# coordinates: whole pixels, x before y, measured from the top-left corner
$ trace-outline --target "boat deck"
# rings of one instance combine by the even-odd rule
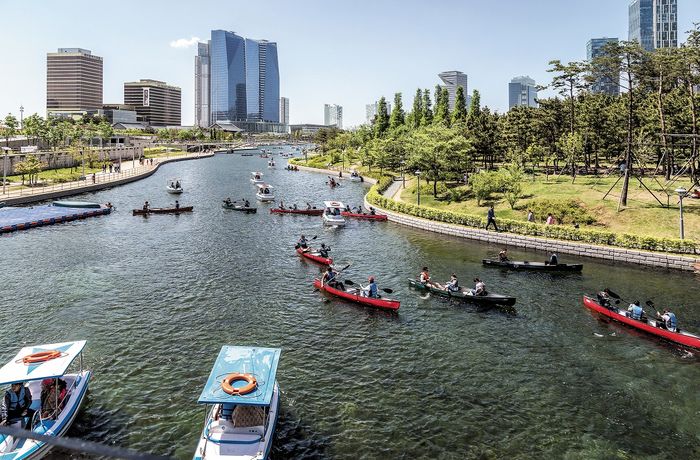
[[[76,208],[47,205],[42,206],[10,208],[4,208],[0,209],[0,233],[7,233],[46,225],[50,225],[109,214],[112,210],[103,204],[98,208]]]

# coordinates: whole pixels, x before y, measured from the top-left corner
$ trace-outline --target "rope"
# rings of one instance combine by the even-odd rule
[[[28,430],[6,426],[0,426],[0,434],[8,435],[18,438],[26,438],[42,442],[51,446],[64,448],[72,451],[128,460],[171,460],[170,457],[139,453],[131,450],[107,446],[98,443],[71,438],[51,436],[36,433]]]

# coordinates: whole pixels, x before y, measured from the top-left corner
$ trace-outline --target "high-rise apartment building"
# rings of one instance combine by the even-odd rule
[[[101,109],[103,104],[103,61],[101,57],[93,55],[90,50],[78,48],[59,48],[56,53],[47,53],[47,116],[74,115],[84,113],[88,110],[94,110]]]
[[[137,114],[146,123],[152,126],[181,126],[181,88],[168,85],[164,82],[150,79],[142,79],[136,82],[128,82],[124,83],[124,103],[133,106]]]
[[[284,128],[280,121],[279,69],[276,43],[265,40],[253,40],[239,36],[232,32],[221,30],[212,30],[210,42],[200,44],[195,61],[195,109],[197,123],[201,126],[219,123],[233,123],[249,132],[268,131],[284,132]]]
[[[372,124],[374,119],[378,112],[379,102],[375,102],[371,104],[366,104],[366,124]],[[386,104],[387,108],[387,114],[391,115],[391,105],[388,101]]]
[[[279,122],[284,125],[289,125],[289,99],[285,97],[280,97],[279,112]]]
[[[447,88],[449,97],[449,107],[450,111],[454,110],[455,99],[458,86],[463,87],[465,99],[468,97],[468,80],[467,75],[459,71],[445,71],[438,75],[444,84],[443,86]]]
[[[210,47],[210,42],[205,43],[198,43],[198,53],[195,57],[195,125],[204,128],[211,126],[210,109],[210,57],[209,53]]]
[[[509,85],[509,109],[517,106],[538,107],[537,99],[537,89],[535,81],[531,78],[526,76],[520,76],[512,79]]]
[[[334,126],[338,128],[338,129],[342,129],[343,110],[341,106],[333,104],[324,104],[324,125],[329,126]]]
[[[595,80],[591,87],[591,92],[596,93],[602,93],[612,95],[619,95],[619,73],[617,77],[612,79],[610,77],[602,76]],[[603,56],[605,45],[609,43],[617,43],[619,38],[605,38],[595,38],[588,41],[587,46],[587,59],[589,62],[598,57]]]
[[[629,6],[629,21],[628,40],[639,42],[645,50],[650,51],[656,48],[673,47],[678,47],[677,10],[677,0],[632,0]]]

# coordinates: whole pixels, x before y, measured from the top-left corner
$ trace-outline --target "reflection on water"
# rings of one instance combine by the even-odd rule
[[[117,211],[111,216],[21,232],[0,238],[3,265],[0,358],[9,359],[21,344],[87,339],[86,361],[95,372],[87,405],[70,434],[91,440],[184,458],[192,456],[204,419],[204,410],[195,403],[221,344],[260,345],[283,348],[278,377],[284,395],[273,458],[448,458],[493,457],[595,458],[618,456],[698,457],[698,361],[695,355],[595,317],[581,305],[581,295],[608,285],[628,301],[652,299],[659,305],[676,305],[683,326],[700,331],[697,281],[689,274],[611,265],[586,259],[583,275],[566,275],[511,272],[481,267],[481,258],[496,255],[499,248],[408,229],[390,223],[350,221],[345,229],[324,228],[319,217],[270,215],[264,203],[254,215],[222,210],[224,197],[255,199],[249,171],[261,170],[286,204],[337,198],[355,207],[362,202],[363,185],[345,181],[337,189],[329,189],[322,174],[283,171],[283,159],[273,171],[262,158],[221,155],[210,159],[170,164],[148,179],[81,198],[116,203]],[[396,315],[332,299],[314,291],[311,282],[320,267],[298,257],[292,247],[301,233],[331,245],[339,267],[352,263],[346,274],[357,283],[372,274],[403,303]],[[440,282],[456,271],[464,285],[478,274],[493,291],[518,297],[515,316],[431,297],[408,288],[407,280],[425,264]],[[153,206],[169,206],[176,199],[164,190],[165,177],[181,177],[186,192],[178,198],[183,205],[195,205],[192,215],[133,217],[129,211],[149,200]],[[511,258],[535,259],[545,255],[510,249]]]

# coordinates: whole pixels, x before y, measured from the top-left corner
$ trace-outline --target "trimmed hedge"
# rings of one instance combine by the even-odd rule
[[[547,225],[507,219],[497,219],[499,228],[510,233],[586,243],[605,245],[623,248],[645,250],[670,253],[691,254],[698,254],[698,246],[694,241],[627,234],[618,234],[613,232],[600,230],[578,229],[553,225]],[[395,201],[381,195],[392,183],[392,177],[383,177],[376,185],[372,186],[366,197],[368,202],[384,209],[436,221],[467,226],[477,228],[485,228],[487,218],[468,214],[422,207],[409,203]]]

